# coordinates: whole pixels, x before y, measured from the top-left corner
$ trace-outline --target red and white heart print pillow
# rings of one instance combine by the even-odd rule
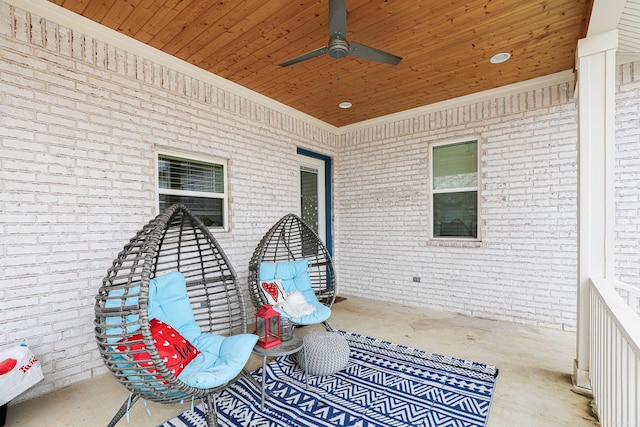
[[[199,353],[201,352],[171,326],[157,319],[151,319],[150,324],[151,332],[157,352],[169,370],[173,375],[178,376],[184,369]],[[157,373],[157,369],[155,368],[150,356],[146,351],[146,347],[142,339],[142,334],[140,333],[132,336],[127,339],[128,343],[124,345],[124,341],[119,342],[114,346],[116,350],[123,352],[127,351],[127,349],[135,351],[130,355],[142,367],[146,367],[148,372],[151,374]]]
[[[273,305],[282,302],[286,299],[287,295],[280,279],[274,279],[272,280],[264,280],[260,281],[260,288],[267,300],[267,303]]]

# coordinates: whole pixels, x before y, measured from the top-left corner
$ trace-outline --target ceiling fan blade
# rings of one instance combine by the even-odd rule
[[[390,64],[395,65],[399,63],[403,58],[371,47],[355,42],[350,42],[349,47],[349,55],[369,60]]]
[[[347,40],[347,32],[346,25],[347,19],[346,0],[330,0],[329,5],[329,38],[337,38],[341,40]]]
[[[285,67],[313,58],[320,56],[328,52],[328,47],[322,47],[306,53],[301,55],[279,64],[280,67]]]

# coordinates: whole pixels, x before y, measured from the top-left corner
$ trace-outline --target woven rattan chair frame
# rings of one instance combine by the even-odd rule
[[[236,274],[222,249],[208,229],[183,205],[172,205],[145,226],[124,247],[109,270],[96,297],[95,312],[95,332],[99,350],[106,365],[115,378],[132,393],[108,425],[114,426],[134,402],[141,398],[162,403],[176,402],[193,398],[206,401],[209,409],[207,422],[211,426],[217,424],[214,395],[229,384],[209,389],[202,389],[189,386],[170,373],[160,358],[154,345],[150,330],[148,314],[149,282],[155,277],[174,270],[180,271],[186,279],[187,291],[196,320],[202,331],[227,336],[247,331],[246,309]],[[125,340],[140,331],[150,359],[138,360],[138,364],[122,361],[122,352],[114,352],[112,348],[114,341]],[[148,361],[152,362],[158,372],[151,375],[138,365]]]
[[[309,275],[312,283],[312,287],[319,302],[331,309],[336,296],[336,276],[334,271],[332,259],[326,247],[314,230],[307,225],[301,218],[294,214],[287,214],[272,226],[255,249],[249,264],[249,274],[248,278],[249,294],[254,305],[257,309],[268,302],[259,287],[258,280],[259,265],[263,262],[275,262],[292,261],[309,258]],[[324,325],[327,330],[332,330],[328,323],[324,321]]]

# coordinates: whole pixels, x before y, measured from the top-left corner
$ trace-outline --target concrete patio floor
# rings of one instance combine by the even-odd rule
[[[566,427],[599,426],[590,409],[590,398],[572,392],[570,375],[575,354],[575,334],[556,330],[538,329],[510,323],[468,317],[454,314],[347,296],[346,300],[335,304],[330,322],[332,327],[366,335],[445,355],[468,359],[498,366],[500,371],[488,423],[489,427],[515,426]],[[30,400],[9,406],[5,427],[24,426],[78,426],[89,427],[106,425],[128,395],[127,390],[116,382],[109,373]],[[150,417],[140,401],[131,409],[129,424],[124,417],[116,426],[144,427],[157,425],[189,407],[188,403],[165,405],[149,403]],[[253,369],[260,365],[260,358],[252,356],[248,368]],[[312,328],[304,328],[295,332],[303,334]]]

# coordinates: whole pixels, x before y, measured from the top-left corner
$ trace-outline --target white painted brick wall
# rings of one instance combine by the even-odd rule
[[[621,281],[640,288],[640,101],[640,61],[623,65],[618,69],[616,93],[616,156],[615,160],[616,196],[616,249],[615,258],[616,278]]]
[[[19,10],[0,0],[0,346],[26,340],[42,360],[46,380],[19,399],[24,399],[105,372],[93,339],[93,298],[113,258],[131,236],[156,214],[155,169],[156,148],[171,148],[229,159],[230,232],[214,232],[244,283],[250,255],[263,234],[281,215],[296,210],[296,146],[301,146],[334,157],[335,254],[340,292],[498,319],[571,330],[575,328],[576,225],[576,108],[570,83],[337,135],[243,98]],[[429,143],[465,135],[480,135],[482,162],[482,244],[435,243],[429,241]],[[618,226],[619,252],[633,255],[617,261],[620,278],[631,283],[638,283],[638,194],[634,189],[638,171],[638,64],[622,66],[618,96]],[[412,276],[422,277],[419,284],[412,283]]]
[[[92,326],[94,297],[114,257],[135,233],[156,214],[155,168],[156,148],[167,148],[229,159],[230,232],[214,232],[238,273],[241,283],[246,283],[249,259],[261,237],[277,219],[296,209],[297,179],[296,147],[300,146],[332,156],[336,155],[337,136],[206,84],[25,13],[0,1],[0,240],[0,347],[26,341],[41,359],[46,379],[18,399],[22,400],[107,371],[96,349]]]
[[[417,117],[405,123],[357,131],[343,137],[338,158],[336,205],[340,286],[344,293],[545,327],[575,329],[576,225],[576,174],[577,114],[572,85],[568,83],[524,94]],[[429,144],[456,137],[471,137],[479,135],[481,155],[481,243],[430,242],[429,188],[430,184]],[[411,280],[414,276],[422,278],[418,284]]]

